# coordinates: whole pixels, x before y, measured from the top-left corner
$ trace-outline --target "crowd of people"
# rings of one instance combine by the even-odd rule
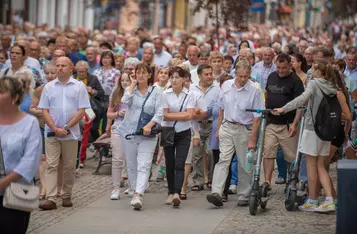
[[[157,36],[142,28],[127,33],[92,31],[82,27],[63,30],[59,28],[50,29],[38,27],[24,32],[11,25],[0,25],[1,39],[0,62],[0,150],[6,174],[0,177],[0,218],[0,227],[25,234],[31,213],[5,208],[2,204],[4,189],[14,182],[32,184],[37,172],[40,180],[40,209],[55,210],[61,197],[63,207],[72,207],[72,193],[77,168],[85,167],[88,147],[104,135],[111,139],[113,189],[110,196],[110,200],[120,200],[120,188],[127,184],[126,194],[132,197],[131,206],[138,211],[143,207],[145,192],[148,188],[153,164],[158,164],[157,181],[166,181],[168,189],[166,204],[177,207],[188,198],[187,187],[190,173],[193,181],[192,191],[211,190],[206,199],[215,206],[222,206],[228,199],[228,194],[237,194],[239,206],[248,206],[253,173],[245,167],[247,153],[256,152],[261,113],[246,112],[246,109],[274,109],[268,116],[263,151],[263,185],[271,189],[275,161],[279,170],[275,184],[286,184],[288,170],[298,151],[304,154],[299,177],[308,185],[308,199],[298,208],[303,211],[331,212],[336,210],[337,195],[328,170],[335,153],[342,148],[349,159],[356,159],[357,141],[357,124],[354,105],[357,101],[357,33],[351,28],[341,28],[339,35],[330,36],[328,32],[310,30],[306,28],[297,29],[281,26],[249,25],[249,32],[235,32],[229,28],[220,27],[218,36],[208,29],[200,28],[189,34],[179,29],[162,29]],[[341,108],[341,126],[331,142],[320,138],[314,125],[319,106],[325,96],[336,97]],[[303,114],[305,118],[301,144],[298,134]],[[326,198],[319,200],[321,194]]]

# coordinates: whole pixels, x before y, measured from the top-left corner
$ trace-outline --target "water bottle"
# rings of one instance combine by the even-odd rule
[[[252,150],[247,150],[245,164],[245,170],[248,174],[249,173],[252,171],[254,162],[254,151]]]

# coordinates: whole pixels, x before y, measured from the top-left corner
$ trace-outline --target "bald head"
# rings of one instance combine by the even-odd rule
[[[94,47],[88,47],[86,50],[86,56],[89,63],[92,63],[96,61],[97,53],[97,49]]]
[[[56,60],[56,72],[59,80],[62,81],[66,81],[69,79],[73,72],[73,65],[71,61],[68,57],[61,57]]]
[[[39,42],[35,41],[29,44],[29,56],[34,58],[38,60],[39,60],[41,52],[41,46]]]
[[[188,52],[187,50],[188,55],[188,59],[191,64],[191,65],[195,66],[198,65],[198,55],[200,50],[199,49],[197,46],[192,45],[188,47]]]

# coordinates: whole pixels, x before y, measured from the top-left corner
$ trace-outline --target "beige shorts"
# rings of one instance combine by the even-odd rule
[[[309,130],[304,129],[302,135],[301,143],[299,149],[300,152],[311,156],[329,156],[330,146],[331,146],[331,142],[322,140],[316,135],[315,131]]]
[[[275,159],[278,151],[278,146],[280,145],[283,151],[284,157],[286,161],[291,162],[295,159],[297,150],[298,138],[298,128],[295,137],[290,137],[287,125],[268,124],[265,131],[264,148],[263,157],[269,159]]]

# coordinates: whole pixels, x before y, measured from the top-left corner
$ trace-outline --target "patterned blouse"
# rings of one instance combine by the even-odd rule
[[[110,96],[115,86],[116,78],[120,76],[120,71],[115,68],[111,68],[111,69],[105,72],[104,71],[102,66],[101,68],[97,69],[93,72],[93,76],[94,75],[97,77],[103,88],[106,96]]]

